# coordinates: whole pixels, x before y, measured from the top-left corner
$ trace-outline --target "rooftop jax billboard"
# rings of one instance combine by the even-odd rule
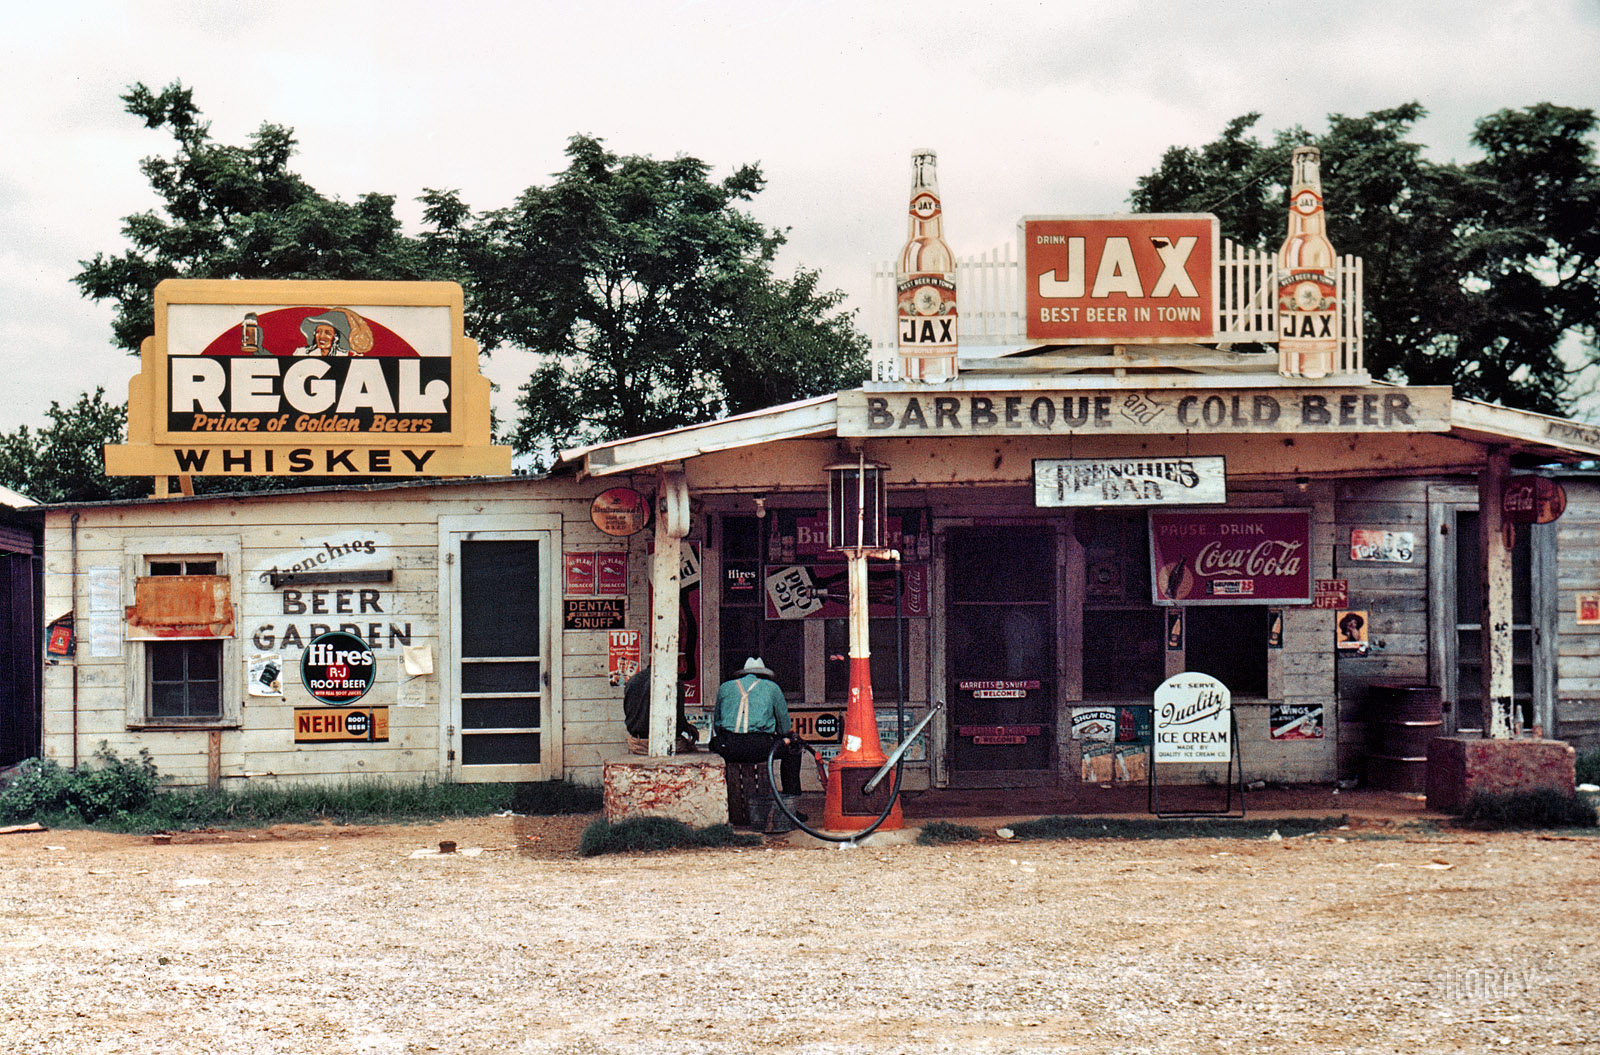
[[[1145,214],[1113,216],[1033,216],[1021,220],[1021,255],[1028,340],[1080,344],[1215,342],[1218,331],[1216,260],[1219,244],[1218,218],[1208,214]]]
[[[490,382],[479,374],[477,345],[463,334],[463,290],[455,283],[167,280],[156,286],[154,334],[142,343],[140,373],[129,382],[129,442],[105,447],[107,475],[379,477],[499,475],[511,472],[511,449],[490,443]]]

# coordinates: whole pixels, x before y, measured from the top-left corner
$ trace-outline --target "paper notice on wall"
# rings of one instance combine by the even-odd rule
[[[433,653],[430,646],[425,645],[411,646],[403,646],[403,665],[404,673],[413,677],[431,675],[434,671]]]
[[[120,585],[121,581],[120,570],[115,567],[93,567],[88,570],[90,616],[88,622],[87,635],[91,657],[106,658],[120,656],[122,647],[121,634],[123,618]]]
[[[279,697],[283,695],[281,682],[282,668],[281,656],[277,653],[253,652],[249,654],[247,669],[248,692],[250,696],[271,697]]]
[[[396,707],[421,707],[425,705],[427,680],[425,676],[408,674],[403,663],[397,666],[398,678],[396,694]]]

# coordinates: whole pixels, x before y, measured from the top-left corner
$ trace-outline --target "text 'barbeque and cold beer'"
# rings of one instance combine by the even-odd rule
[[[1049,391],[931,394],[919,392],[843,392],[838,395],[838,435],[845,437],[950,435],[956,436],[1055,435],[1071,433],[1152,434],[1276,432],[1286,429],[1310,432],[1426,432],[1447,430],[1451,418],[1450,390],[1446,387],[1343,386],[1250,392],[1164,389]]]

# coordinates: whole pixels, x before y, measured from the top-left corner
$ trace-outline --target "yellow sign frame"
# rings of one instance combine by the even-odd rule
[[[128,443],[104,447],[107,476],[187,476],[444,477],[511,474],[511,448],[491,444],[490,383],[479,371],[477,343],[464,335],[464,294],[459,284],[447,282],[289,281],[254,280],[165,280],[155,290],[154,333],[141,344],[141,371],[129,380]],[[448,420],[443,430],[412,434],[366,429],[331,431],[293,427],[304,421],[312,425],[328,415],[281,415],[270,435],[263,431],[216,432],[171,428],[172,360],[180,357],[171,346],[173,310],[197,305],[238,307],[241,317],[292,307],[319,306],[338,311],[395,308],[443,309],[449,313]]]

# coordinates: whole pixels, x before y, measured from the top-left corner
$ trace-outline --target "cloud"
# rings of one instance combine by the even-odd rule
[[[1262,110],[1261,132],[1419,99],[1432,113],[1416,132],[1438,158],[1466,157],[1473,119],[1497,109],[1546,99],[1580,107],[1600,104],[1592,60],[1600,51],[1600,10],[1588,0],[1517,0],[1493,5],[1365,0],[1306,9],[1256,1],[1190,6],[1163,0],[1031,3],[883,0],[646,2],[642,0],[483,2],[447,8],[417,0],[100,3],[6,5],[0,13],[0,137],[0,293],[9,305],[0,326],[0,368],[36,382],[0,403],[0,430],[40,419],[51,398],[67,402],[99,383],[120,396],[134,363],[108,347],[110,309],[80,299],[70,281],[81,259],[120,250],[122,217],[155,204],[137,164],[171,143],[124,112],[117,96],[136,80],[158,87],[181,78],[223,142],[242,142],[266,120],[294,128],[301,148],[294,165],[319,191],[348,200],[372,190],[395,195],[402,219],[419,221],[415,197],[428,187],[459,189],[474,209],[496,208],[563,167],[568,136],[596,134],[621,153],[695,154],[723,175],[742,162],[760,162],[769,182],[751,212],[791,234],[780,267],[810,266],[865,307],[871,262],[891,257],[904,237],[910,150],[937,148],[951,243],[964,255],[1008,243],[1023,214],[1120,211],[1136,177],[1154,168],[1166,146],[1209,142],[1234,115]]]

